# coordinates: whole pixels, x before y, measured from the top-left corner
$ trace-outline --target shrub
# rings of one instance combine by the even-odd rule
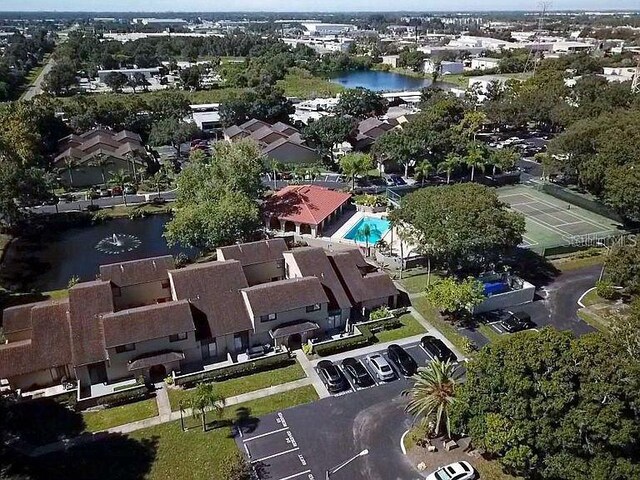
[[[314,347],[315,353],[320,356],[327,356],[361,347],[369,344],[372,337],[372,334],[368,331],[369,335],[365,335],[364,330],[362,336],[341,339],[324,345],[318,345]]]
[[[473,341],[468,338],[464,337],[461,342],[461,348],[462,352],[466,355],[470,355],[477,350],[477,346],[476,345]]]
[[[375,309],[370,312],[370,320],[377,320],[390,317],[392,315],[388,307],[386,306],[382,306],[376,309]]]
[[[596,283],[596,291],[597,295],[605,299],[609,300],[613,300],[617,298],[618,293],[614,287],[613,283],[609,280],[601,280]]]
[[[97,405],[101,405],[107,407],[112,407],[129,403],[144,399],[148,395],[149,391],[145,384],[128,390],[113,393],[100,398],[96,401]]]

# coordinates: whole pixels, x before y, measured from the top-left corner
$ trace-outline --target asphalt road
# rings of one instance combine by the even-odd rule
[[[241,451],[250,452],[251,458],[257,465],[261,480],[306,479],[324,479],[326,470],[335,467],[365,449],[369,449],[369,454],[356,460],[334,475],[333,479],[366,480],[411,480],[423,478],[412,466],[400,449],[400,440],[403,433],[410,427],[412,419],[404,413],[405,400],[399,393],[411,383],[402,377],[390,383],[346,395],[327,398],[247,422],[250,427],[236,439]]]
[[[45,77],[49,72],[56,62],[51,57],[49,60],[33,83],[24,93],[22,99],[25,100],[31,100],[35,96],[41,94],[43,90],[43,84]]]
[[[86,210],[87,206],[91,204],[91,200],[75,200],[68,202],[61,202],[56,205],[48,205],[36,207],[31,210],[37,213],[49,213],[47,214]],[[94,199],[93,204],[103,208],[123,205],[124,201],[122,196],[119,195],[114,197],[107,197]],[[158,196],[155,192],[144,195],[126,195],[128,205],[132,205],[145,203]],[[166,192],[161,192],[160,196],[168,201],[175,200],[175,191],[170,191]]]

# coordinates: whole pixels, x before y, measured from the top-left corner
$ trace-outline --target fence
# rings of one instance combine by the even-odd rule
[[[623,217],[609,207],[598,201],[587,197],[578,193],[557,185],[549,183],[540,184],[539,190],[561,200],[565,201],[602,216],[606,217],[619,223],[624,223]]]

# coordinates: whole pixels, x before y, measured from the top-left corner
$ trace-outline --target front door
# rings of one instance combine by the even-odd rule
[[[296,333],[289,336],[288,341],[287,343],[290,350],[296,350],[301,348],[302,344],[302,339],[300,334]]]
[[[234,337],[234,348],[236,352],[240,352],[244,350],[244,348],[242,334],[235,334]]]
[[[108,378],[107,376],[105,362],[88,365],[88,370],[90,381],[92,385],[102,383],[106,383]]]
[[[167,374],[166,367],[161,364],[150,367],[149,372],[149,376],[152,383],[157,383],[161,382],[166,378]]]

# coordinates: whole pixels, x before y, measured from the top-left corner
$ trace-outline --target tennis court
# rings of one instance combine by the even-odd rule
[[[586,236],[604,238],[622,233],[619,224],[610,219],[559,199],[530,187],[519,185],[512,187],[507,187],[498,189],[499,198],[510,205],[513,210],[521,213],[525,216],[526,230],[522,246],[530,248],[545,248],[573,244],[578,239]]]

